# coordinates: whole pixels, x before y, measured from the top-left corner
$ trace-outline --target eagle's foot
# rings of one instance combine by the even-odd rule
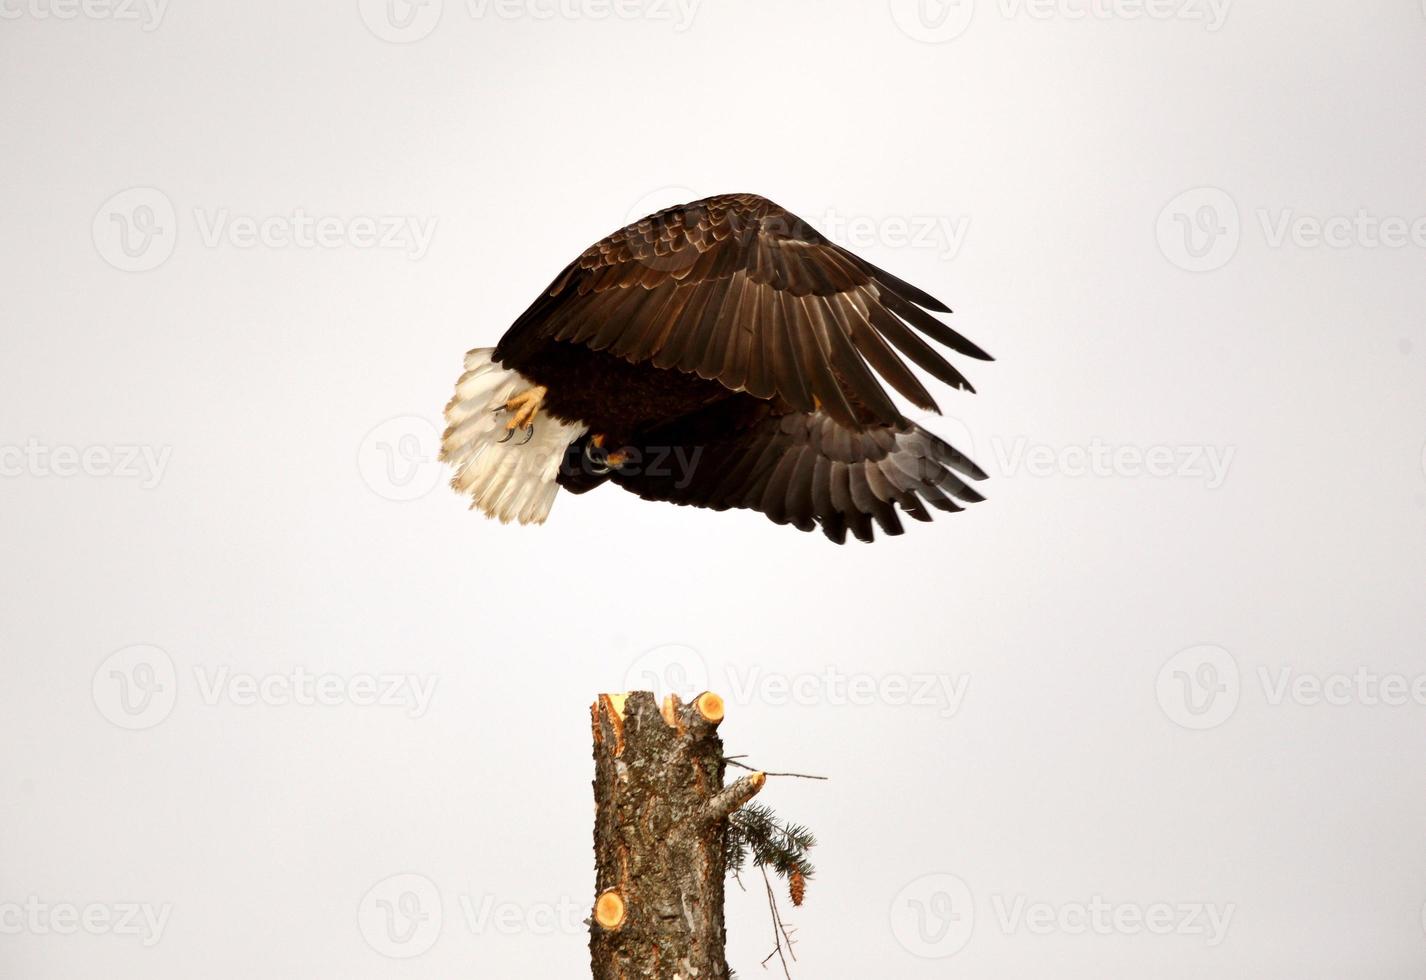
[[[606,437],[602,434],[594,434],[585,446],[585,455],[593,475],[603,475],[623,465],[628,459],[628,453],[624,451],[609,452],[605,449]]]
[[[545,386],[535,386],[509,399],[503,409],[513,416],[506,423],[508,429],[527,428],[531,427],[542,405],[543,398],[548,390]]]
[[[523,430],[525,434],[523,440],[517,445],[524,445],[534,437],[534,422],[542,405],[543,398],[547,391],[546,386],[535,386],[509,399],[506,404],[494,411],[507,413],[511,416],[506,422],[507,434],[498,441],[502,443],[509,441],[517,430]]]

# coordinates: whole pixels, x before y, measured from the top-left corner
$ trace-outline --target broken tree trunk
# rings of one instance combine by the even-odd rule
[[[651,691],[600,696],[593,706],[596,897],[589,930],[593,980],[726,980],[730,973],[725,958],[724,890],[728,817],[761,789],[766,776],[755,772],[725,787],[723,747],[716,729],[723,716],[723,699],[706,692],[687,705],[671,694],[660,706]]]

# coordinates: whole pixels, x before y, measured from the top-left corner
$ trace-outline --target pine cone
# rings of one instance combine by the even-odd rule
[[[800,907],[803,903],[805,897],[806,883],[806,877],[799,871],[793,871],[789,878],[789,889],[791,900],[794,906]]]

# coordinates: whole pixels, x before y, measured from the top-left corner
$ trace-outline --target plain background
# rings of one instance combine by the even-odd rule
[[[583,977],[592,875],[588,702],[644,678],[723,692],[727,746],[762,766],[828,775],[830,782],[772,780],[762,799],[821,835],[807,905],[795,912],[799,977],[1419,978],[1426,958],[1426,739],[1426,604],[1426,330],[1422,317],[1424,240],[1383,243],[1358,214],[1406,228],[1426,215],[1426,14],[1414,0],[1234,2],[1220,25],[1198,3],[922,4],[822,0],[619,6],[245,2],[73,8],[55,0],[4,0],[0,37],[0,446],[0,596],[0,976],[23,978]],[[938,391],[946,432],[990,470],[986,503],[873,546],[838,547],[760,518],[649,505],[610,489],[559,501],[544,528],[503,527],[467,512],[427,453],[466,348],[490,344],[574,253],[645,210],[727,190],[763,193],[955,307],[957,327],[998,357],[965,366],[979,394]],[[24,905],[170,908],[159,941],[98,925],[62,930]],[[745,978],[772,947],[764,894],[729,889],[730,960]],[[435,683],[429,706],[361,703],[363,683]],[[436,221],[426,250],[367,243],[364,227]],[[333,676],[336,704],[302,704],[280,686],[297,670]],[[298,213],[332,219],[328,246],[291,243]],[[1221,942],[1189,916],[1195,904],[1232,912]],[[1079,915],[1098,900],[1119,911],[1101,928]],[[128,446],[167,461],[147,480]],[[235,674],[263,688],[247,705]],[[1160,935],[1133,923],[1167,915]]]

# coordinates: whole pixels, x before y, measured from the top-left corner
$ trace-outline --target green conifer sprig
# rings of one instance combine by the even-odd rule
[[[727,839],[726,862],[729,873],[736,876],[751,862],[754,866],[768,868],[785,879],[799,873],[804,878],[814,877],[814,867],[805,853],[816,844],[815,836],[803,825],[781,821],[771,808],[757,803],[748,803],[731,816]]]

